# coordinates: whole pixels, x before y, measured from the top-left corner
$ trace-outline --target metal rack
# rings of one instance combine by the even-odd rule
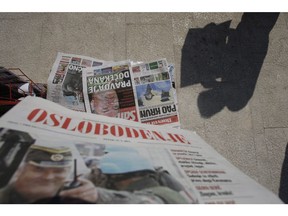
[[[31,79],[19,68],[11,68],[5,69],[7,68],[0,67],[0,106],[10,105],[14,105],[18,103],[23,97],[30,96],[36,96],[44,98],[46,98],[46,96],[47,86],[44,84],[36,83]],[[23,87],[27,88],[27,90],[23,90]]]

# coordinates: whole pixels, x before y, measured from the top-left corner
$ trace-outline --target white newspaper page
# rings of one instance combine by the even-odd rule
[[[161,59],[152,62],[133,64],[132,69],[134,77],[134,81],[136,88],[138,105],[139,109],[140,117],[140,122],[143,123],[155,125],[162,125],[164,124],[172,126],[179,127],[180,125],[178,112],[175,98],[174,95],[175,92],[170,78],[168,66],[166,59]]]
[[[178,107],[178,103],[177,96],[176,87],[175,82],[176,84],[175,77],[175,65],[171,63],[169,64],[168,65],[168,69],[170,78],[172,85],[173,88],[172,89],[174,98],[174,102],[176,106],[177,111],[179,110]],[[174,128],[178,128],[180,129],[181,127],[180,118],[178,118],[178,125],[173,126]]]
[[[47,99],[73,110],[85,112],[84,100],[82,90],[82,72],[83,68],[101,65],[105,63],[105,61],[85,56],[77,55],[73,54],[69,54],[58,52],[56,59],[54,63],[48,79],[47,86]]]
[[[283,203],[277,196],[256,182],[232,165],[197,135],[190,131],[144,124],[117,118],[111,118],[104,116],[72,111],[50,101],[41,98],[27,97],[3,116],[0,120],[0,152],[1,156],[0,183],[0,203],[254,203]]]
[[[131,78],[132,73],[131,66],[129,61],[124,61],[120,62],[116,62],[108,65],[95,67],[85,68],[83,71],[83,91],[86,109],[88,113],[92,113],[112,117],[121,118],[134,121],[139,121],[137,106],[135,99],[135,92],[132,77]]]

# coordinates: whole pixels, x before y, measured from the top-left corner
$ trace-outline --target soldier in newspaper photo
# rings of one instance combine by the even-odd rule
[[[78,157],[72,141],[62,139],[63,145],[56,141],[42,139],[35,142],[28,150],[22,162],[17,169],[8,184],[1,188],[0,193],[0,203],[13,204],[46,204],[60,203],[64,204],[81,203],[101,204],[113,203],[145,203],[149,204],[154,203],[162,204],[167,203],[193,203],[193,199],[181,184],[168,173],[160,168],[154,168],[148,159],[142,157],[137,151],[131,148],[116,146],[93,145],[93,143],[76,145],[78,150],[83,157]],[[85,164],[83,158],[88,169],[81,168],[81,163]],[[92,157],[86,156],[92,153],[86,149],[90,149],[93,153]],[[77,167],[80,167],[80,174],[77,173]],[[54,143],[54,145],[49,144],[49,142]]]
[[[0,191],[0,203],[15,203],[19,204],[24,203],[31,203],[35,202],[40,199],[49,198],[55,197],[59,190],[62,186],[70,172],[71,166],[71,153],[68,149],[52,148],[40,146],[33,144],[30,148],[23,162],[19,167],[10,183],[7,187]]]
[[[55,61],[48,79],[48,86],[47,99],[60,104],[68,108],[73,110],[85,112],[84,100],[83,95],[82,74],[83,68],[95,66],[102,65],[105,61],[100,60],[84,56],[69,54],[61,53],[59,52]]]
[[[0,203],[14,203],[18,204],[33,203],[47,203],[60,202],[59,192],[63,189],[65,183],[71,171],[72,165],[72,155],[69,148],[61,147],[53,147],[53,148],[41,145],[34,144],[30,148],[23,162],[19,167],[9,185],[0,191]],[[61,202],[65,203],[66,201],[62,199]],[[83,196],[81,196],[82,200]]]
[[[77,72],[76,71],[73,75],[72,71],[68,71],[66,75],[65,79],[63,83],[62,89],[63,95],[67,102],[68,103],[74,105],[79,105],[80,101],[81,102],[83,103],[82,86],[81,68],[78,68],[81,70]]]
[[[89,61],[85,59],[82,60],[81,58],[77,57],[72,57],[70,62],[67,67],[67,71],[65,76],[64,79],[62,87],[62,93],[65,100],[67,104],[75,106],[75,108],[82,104],[82,107],[84,104],[82,88],[82,71],[87,65],[91,66],[93,61]]]
[[[34,142],[34,140],[28,133],[19,131],[2,128],[0,128],[0,189],[7,184],[11,177],[14,173],[24,156],[27,150]]]
[[[173,97],[174,91],[171,85],[171,81],[161,81],[163,82],[152,83],[140,85],[136,86],[137,95],[137,99],[139,108],[140,116],[142,123],[161,124],[169,122],[169,120],[171,124],[173,120],[178,119],[177,114],[177,109],[176,104]]]
[[[31,146],[23,162],[19,167],[9,185],[0,190],[0,203],[13,204],[26,204],[31,203],[46,204],[61,203],[65,204],[74,203],[93,203],[97,198],[97,194],[96,189],[90,181],[79,177],[75,173],[75,177],[74,181],[68,181],[70,175],[72,170],[72,154],[69,148],[60,146],[51,148],[46,146],[36,144]]]
[[[91,144],[78,144],[76,145],[87,166],[91,171],[85,176],[90,180],[98,187],[105,188],[116,191],[118,192],[108,194],[102,191],[102,202],[109,202],[114,199],[119,202],[117,195],[121,191],[125,194],[124,190],[132,193],[127,195],[126,195],[122,202],[126,200],[126,202],[131,203],[139,202],[142,203],[173,203],[175,204],[196,203],[196,197],[189,191],[166,170],[161,167],[154,167],[150,160],[142,155],[134,148],[122,146],[95,144],[89,143]]]
[[[164,124],[170,124],[175,127],[179,127],[179,121],[177,105],[177,100],[176,96],[175,91],[172,84],[171,76],[174,72],[174,67],[171,65],[168,66],[166,59],[162,59],[147,63],[141,63],[133,64],[132,70],[134,77],[134,81],[136,88],[137,98],[139,110],[140,117],[140,121],[143,123],[159,125]]]

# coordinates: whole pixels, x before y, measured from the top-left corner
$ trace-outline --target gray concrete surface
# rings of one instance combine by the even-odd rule
[[[176,84],[182,128],[196,131],[207,142],[232,163],[248,175],[278,195],[281,179],[281,172],[285,155],[285,151],[288,140],[288,60],[288,13],[281,13],[269,35],[268,51],[260,63],[248,56],[250,63],[260,65],[257,80],[247,104],[236,111],[232,111],[225,106],[217,112],[210,116],[203,117],[198,106],[199,95],[206,90],[199,82],[184,86],[181,83],[181,77],[186,66],[183,63],[183,47],[190,29],[202,29],[207,25],[211,23],[219,24],[230,20],[229,30],[236,29],[242,18],[243,13],[0,13],[0,65],[6,67],[19,67],[35,81],[45,83],[58,51],[89,56],[101,59],[114,61],[128,59],[136,61],[145,61],[165,57],[170,62],[176,64]],[[215,62],[216,67],[219,71],[223,65],[223,58],[220,66]],[[257,47],[248,48],[252,51],[257,52]],[[236,50],[241,47],[241,43],[236,44]],[[234,52],[236,62],[238,53]],[[244,56],[239,55],[240,60],[244,59]],[[209,104],[213,108],[214,104]]]

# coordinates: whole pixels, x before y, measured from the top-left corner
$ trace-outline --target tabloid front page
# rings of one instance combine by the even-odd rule
[[[101,65],[107,62],[105,61],[81,55],[69,54],[58,52],[47,82],[48,87],[47,92],[47,99],[73,110],[85,112],[86,110],[84,104],[83,94],[82,89],[82,72],[83,68]]]
[[[160,59],[155,61],[135,64],[133,64],[132,68],[136,89],[140,118],[140,122],[154,125],[168,124],[175,127],[180,126],[178,111],[176,102],[175,97],[175,89],[173,88],[170,76],[169,71],[168,64],[166,59]],[[170,70],[173,71],[172,69],[170,66]]]
[[[47,100],[33,97],[27,97],[3,116],[0,120],[0,152],[1,156],[0,187],[0,203],[282,203],[278,197],[244,174],[226,160],[196,134],[190,131],[144,124],[117,118],[111,118],[104,116],[73,111]]]
[[[105,61],[81,55],[69,54],[59,52],[55,61],[48,79],[48,84],[47,99],[73,110],[97,114],[126,119],[143,123],[157,125],[167,125],[180,128],[176,91],[173,87],[171,78],[174,74],[174,67],[172,64],[168,66],[166,59],[161,59],[148,62],[140,62],[134,63],[131,71],[131,61],[128,60],[120,62]],[[93,75],[95,82],[91,82]],[[117,75],[123,75],[122,78]],[[106,98],[115,98],[112,100]],[[97,96],[95,92],[99,92]]]
[[[130,61],[124,61],[122,62],[116,62],[108,65],[95,67],[85,68],[83,71],[83,91],[86,109],[87,113],[93,113],[111,117],[121,118],[135,121],[139,121],[138,113],[137,104],[135,100],[135,92],[133,83]]]

